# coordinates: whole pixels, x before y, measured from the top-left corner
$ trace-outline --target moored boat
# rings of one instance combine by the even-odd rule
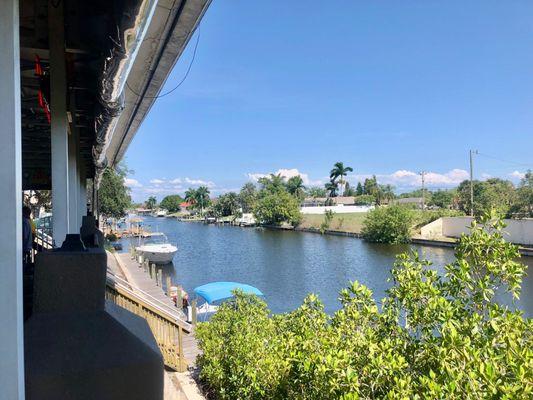
[[[217,311],[220,304],[234,297],[234,291],[237,290],[241,291],[246,294],[252,294],[258,296],[263,296],[263,293],[258,289],[250,285],[236,282],[213,282],[194,288],[193,291],[196,296],[202,303],[196,307],[197,319],[204,321]],[[189,321],[192,320],[192,307],[190,304],[187,311]]]
[[[135,248],[136,252],[142,255],[152,263],[161,264],[166,264],[171,263],[178,249],[177,247],[171,244],[163,233],[157,232],[153,232],[148,238],[143,239],[143,243]]]

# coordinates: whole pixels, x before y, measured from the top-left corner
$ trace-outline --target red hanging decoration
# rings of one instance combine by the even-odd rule
[[[39,79],[40,87],[38,91],[38,101],[39,105],[44,112],[46,116],[47,120],[50,125],[51,122],[51,114],[49,104],[44,94],[42,86],[46,84],[47,80],[45,78],[45,74],[39,56],[35,54],[35,74]]]

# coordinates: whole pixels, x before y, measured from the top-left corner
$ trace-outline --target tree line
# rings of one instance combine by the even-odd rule
[[[456,188],[441,190],[427,190],[418,189],[397,195],[393,185],[379,183],[375,174],[352,187],[347,178],[348,174],[353,172],[353,168],[337,161],[329,173],[330,180],[322,186],[314,186],[306,187],[301,176],[287,177],[271,174],[258,180],[257,185],[251,182],[245,183],[239,192],[228,192],[213,199],[208,187],[189,188],[183,195],[175,194],[165,196],[159,204],[154,196],[150,196],[143,205],[151,210],[158,206],[172,213],[180,212],[180,204],[187,201],[189,208],[203,215],[226,216],[244,213],[253,213],[266,223],[277,223],[284,214],[291,217],[286,222],[295,223],[299,218],[296,211],[305,198],[324,199],[331,204],[334,198],[340,196],[352,196],[356,205],[380,205],[389,204],[396,199],[410,197],[424,197],[426,206],[435,208],[454,209],[469,214],[471,207],[469,180],[462,181]],[[533,217],[533,172],[528,170],[516,187],[511,181],[498,178],[491,178],[484,181],[473,180],[474,203],[472,208],[476,217],[492,210],[496,210],[499,216],[511,218]],[[99,210],[101,214],[110,217],[122,217],[132,205],[129,190],[125,184],[125,178],[129,172],[126,166],[122,164],[114,169],[108,168],[104,171],[99,190]],[[267,212],[271,206],[273,212]]]

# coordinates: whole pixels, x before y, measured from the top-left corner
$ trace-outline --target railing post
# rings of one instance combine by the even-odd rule
[[[185,362],[183,352],[183,335],[181,327],[177,326],[178,332],[178,348],[179,368],[179,372],[184,372],[185,370]]]

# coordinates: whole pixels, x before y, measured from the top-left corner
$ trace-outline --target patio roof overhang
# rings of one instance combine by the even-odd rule
[[[176,62],[179,58],[207,8],[211,0],[125,0],[112,2],[105,0],[20,0],[21,121],[22,125],[22,189],[51,189],[52,180],[50,126],[50,44],[55,39],[50,36],[52,23],[64,24],[64,54],[66,66],[66,97],[69,135],[74,132],[78,137],[78,164],[86,178],[94,178],[105,165],[116,165],[124,155],[128,146],[157,97]],[[56,7],[62,7],[63,21],[55,21],[52,15]]]

